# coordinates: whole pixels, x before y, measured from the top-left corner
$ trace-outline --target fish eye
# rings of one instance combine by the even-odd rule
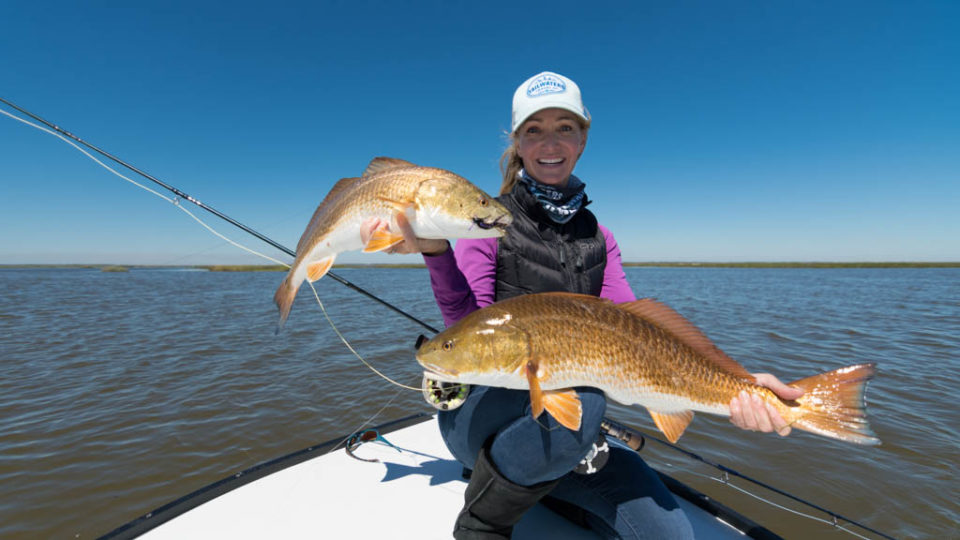
[[[451,341],[447,341],[442,344],[442,349],[445,351],[450,351],[453,347],[453,342]]]
[[[487,199],[483,197],[482,196],[479,200],[479,203],[481,207],[485,207],[488,206],[489,203]]]

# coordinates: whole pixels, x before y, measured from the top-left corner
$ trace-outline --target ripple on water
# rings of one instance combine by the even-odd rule
[[[8,491],[0,503],[0,537],[96,536],[166,502],[237,471],[376,422],[427,409],[418,392],[396,389],[363,367],[331,329],[309,294],[300,293],[286,327],[275,336],[277,316],[271,297],[282,275],[274,273],[136,272],[121,274],[82,271],[34,272],[0,271],[0,320],[6,364],[0,387],[0,480]],[[859,447],[797,432],[786,439],[742,432],[723,419],[698,414],[680,444],[709,458],[900,537],[934,537],[956,525],[957,489],[953,471],[960,460],[960,413],[949,400],[960,377],[960,305],[948,300],[960,272],[627,268],[627,275],[639,296],[655,296],[691,319],[724,349],[750,369],[769,371],[788,381],[846,364],[876,361],[880,371],[867,392],[870,419],[883,443],[880,447]],[[424,330],[327,279],[315,284],[333,320],[365,359],[398,381],[418,386],[421,372],[414,361],[412,342]],[[828,526],[793,520],[703,476],[711,471],[651,442],[643,452],[648,461],[676,470],[695,487],[742,508],[772,528],[799,537],[832,537]],[[345,269],[348,277],[438,327],[442,326],[424,270]],[[654,430],[645,410],[610,404],[610,416]]]

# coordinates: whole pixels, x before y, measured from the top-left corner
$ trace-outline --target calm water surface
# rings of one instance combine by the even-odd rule
[[[283,275],[276,273],[222,273],[164,270],[105,273],[95,270],[7,270],[0,270],[0,484],[0,538],[93,538],[184,494],[252,465],[351,432],[366,422],[378,422],[429,409],[417,392],[396,389],[363,367],[337,338],[304,287],[282,334],[274,336],[277,314],[271,298]],[[955,470],[960,463],[960,411],[956,404],[960,371],[960,269],[684,269],[628,268],[628,277],[638,295],[664,300],[699,325],[722,349],[753,371],[771,371],[787,381],[851,363],[877,362],[881,371],[868,392],[870,419],[883,445],[865,448],[798,432],[785,439],[740,431],[722,419],[699,414],[680,442],[694,452],[900,538],[958,537],[960,488]],[[422,329],[333,281],[322,279],[317,288],[335,322],[364,357],[394,378],[418,386],[420,376],[411,347]],[[833,527],[778,510],[718,482],[714,470],[650,442],[643,454],[651,463],[749,515],[789,538],[854,538]],[[439,328],[442,324],[424,269],[343,269],[338,272]],[[610,416],[643,428],[653,429],[644,410],[611,405]],[[757,494],[784,504],[769,493],[750,487]]]

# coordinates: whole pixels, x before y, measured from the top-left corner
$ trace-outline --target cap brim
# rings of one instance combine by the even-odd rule
[[[583,111],[578,110],[566,102],[552,102],[546,101],[538,104],[538,107],[525,114],[515,125],[512,130],[514,132],[520,127],[532,116],[538,112],[546,109],[555,108],[562,109],[570,112],[585,122],[590,122],[589,113],[585,115]]]

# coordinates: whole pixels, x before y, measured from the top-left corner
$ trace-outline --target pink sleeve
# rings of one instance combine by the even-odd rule
[[[446,326],[452,325],[470,313],[493,302],[495,291],[495,280],[497,241],[495,237],[484,239],[461,239],[456,242],[456,247],[436,256],[424,256],[424,260],[430,274],[431,285]]]
[[[425,256],[424,260],[430,274],[431,285],[446,326],[452,325],[473,311],[493,303],[495,295],[497,238],[459,239],[455,248],[437,256]],[[604,227],[600,226],[606,244],[607,259],[600,296],[619,303],[635,300],[635,296],[626,278],[622,264],[620,250],[611,232]]]
[[[605,227],[601,225],[599,227],[605,239],[607,254],[607,259],[604,274],[603,283],[600,296],[611,300],[615,303],[621,303],[636,300],[636,297],[626,278],[622,263],[620,250],[611,232]]]
[[[495,293],[497,249],[498,243],[496,238],[486,238],[482,239],[461,239],[456,242],[455,252],[458,265],[468,282],[476,300],[477,307],[481,308],[494,303]]]

